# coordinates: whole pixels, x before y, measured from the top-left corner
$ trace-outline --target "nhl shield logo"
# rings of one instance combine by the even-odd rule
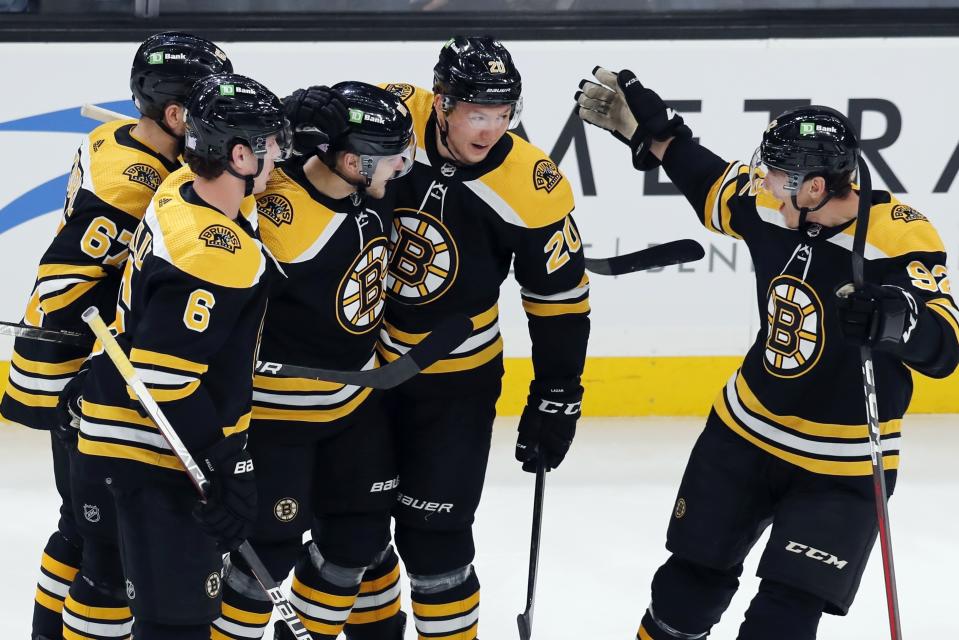
[[[296,517],[299,508],[297,500],[290,498],[282,498],[274,505],[274,516],[280,521],[285,523],[291,521]]]
[[[205,592],[210,599],[215,598],[220,594],[222,582],[218,572],[213,572],[205,579]]]
[[[88,522],[95,523],[100,522],[101,516],[100,510],[97,505],[85,504],[84,503],[83,508],[84,517]]]
[[[440,171],[442,176],[447,177],[451,177],[455,174],[456,170],[456,166],[450,163],[446,162],[441,166]]]
[[[232,254],[241,247],[240,239],[233,230],[223,225],[214,224],[209,226],[200,233],[199,239],[204,240],[207,246],[226,250]]]
[[[129,180],[144,185],[155,192],[161,181],[160,173],[154,168],[146,164],[138,163],[126,168],[123,173],[127,176]]]
[[[561,182],[562,176],[556,164],[552,161],[548,159],[541,159],[534,164],[533,173],[533,181],[534,185],[537,190],[544,190],[549,193]]]
[[[284,224],[291,224],[293,219],[293,208],[291,202],[284,196],[272,193],[263,196],[257,200],[257,205],[259,213],[265,217],[278,227]]]

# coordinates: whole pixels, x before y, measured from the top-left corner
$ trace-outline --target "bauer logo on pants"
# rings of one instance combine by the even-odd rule
[[[794,378],[805,374],[815,366],[823,350],[825,339],[823,332],[823,307],[816,293],[804,282],[792,276],[782,274],[770,283],[767,300],[767,319],[768,334],[765,347],[764,360],[765,368],[773,375],[783,378]]]

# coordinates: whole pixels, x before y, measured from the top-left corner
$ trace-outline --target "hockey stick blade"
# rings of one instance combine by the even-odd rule
[[[419,343],[398,359],[381,367],[359,371],[351,371],[313,368],[258,360],[255,372],[280,377],[295,377],[312,379],[384,390],[394,388],[413,377],[460,346],[472,334],[473,326],[471,320],[463,315],[456,315],[447,319],[431,332]]]
[[[29,326],[23,324],[0,321],[0,335],[6,335],[42,341],[69,344],[77,346],[92,347],[93,339],[85,334],[71,331],[47,329]]]
[[[585,258],[586,269],[592,273],[615,276],[633,272],[663,267],[678,264],[698,261],[705,256],[705,251],[701,244],[691,239],[682,239],[669,242],[631,253],[602,259],[592,258]]]

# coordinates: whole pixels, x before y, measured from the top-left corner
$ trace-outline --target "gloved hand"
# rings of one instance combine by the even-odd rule
[[[322,147],[332,143],[349,130],[349,114],[346,106],[336,91],[325,86],[312,86],[306,89],[298,89],[282,100],[285,117],[289,120],[294,133],[293,140],[294,152],[298,155],[310,156],[318,152],[325,153],[329,150]]]
[[[584,121],[609,131],[619,140],[630,146],[633,153],[634,168],[645,171],[654,168],[661,163],[649,150],[651,140],[665,140],[672,137],[691,137],[692,133],[681,117],[667,107],[657,93],[643,86],[632,71],[623,70],[617,74],[598,66],[592,71],[599,84],[588,80],[582,80],[574,97],[578,105],[577,113]]]
[[[847,284],[837,291],[837,305],[841,332],[846,341],[859,346],[868,346],[900,355],[911,338],[918,323],[922,302],[917,300],[909,293],[898,286],[867,284],[861,289],[856,290],[852,284]]]
[[[76,443],[80,424],[82,396],[84,382],[89,369],[89,359],[83,364],[75,376],[67,383],[58,396],[57,408],[57,424],[53,426],[53,433],[64,442],[72,445]]]
[[[526,406],[520,419],[515,454],[517,460],[523,462],[523,471],[535,472],[539,459],[542,458],[548,470],[558,467],[563,460],[570,446],[575,434],[576,423],[581,414],[581,403],[584,389],[577,383],[545,385],[534,381],[531,385]]]
[[[257,514],[257,494],[252,459],[245,449],[246,435],[233,435],[221,440],[198,456],[198,462],[205,472],[210,483],[206,502],[199,502],[192,513],[207,534],[217,539],[223,549],[234,550],[252,534]]]

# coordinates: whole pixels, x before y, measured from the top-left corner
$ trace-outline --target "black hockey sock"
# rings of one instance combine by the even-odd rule
[[[753,599],[745,615],[745,620],[740,628],[738,640],[766,640],[771,637],[780,640],[815,640],[819,622],[826,603],[822,598],[783,584],[768,580],[762,580],[757,594]]]
[[[290,601],[304,625],[316,640],[334,640],[341,632],[357,597],[360,585],[338,586],[321,576],[310,555],[305,553],[296,564]],[[282,623],[277,623],[277,638],[292,637]]]
[[[66,540],[58,530],[50,536],[42,555],[40,572],[35,597],[32,633],[36,636],[42,636],[52,640],[62,640],[62,611],[65,598],[80,566],[81,556],[81,549]]]
[[[63,638],[81,638],[95,640],[121,640],[130,638],[133,619],[131,611],[120,591],[108,592],[102,585],[97,586],[80,572],[71,586],[64,605],[62,621]]]
[[[210,640],[210,625],[168,625],[142,621],[138,620],[134,627],[134,636],[136,640]]]
[[[348,640],[402,640],[406,616],[400,609],[401,599],[399,560],[392,546],[389,546],[378,564],[365,572],[358,597],[345,626],[344,631]]]
[[[412,593],[412,604],[417,632],[422,637],[427,637],[433,640],[472,640],[477,637],[480,594],[480,585],[474,571],[471,570],[466,581],[450,589],[433,593],[419,593],[414,589]]]
[[[220,617],[212,623],[211,640],[243,640],[262,637],[271,617],[273,606],[260,585],[250,576],[235,567],[231,567],[230,571],[224,582],[223,594]]]

